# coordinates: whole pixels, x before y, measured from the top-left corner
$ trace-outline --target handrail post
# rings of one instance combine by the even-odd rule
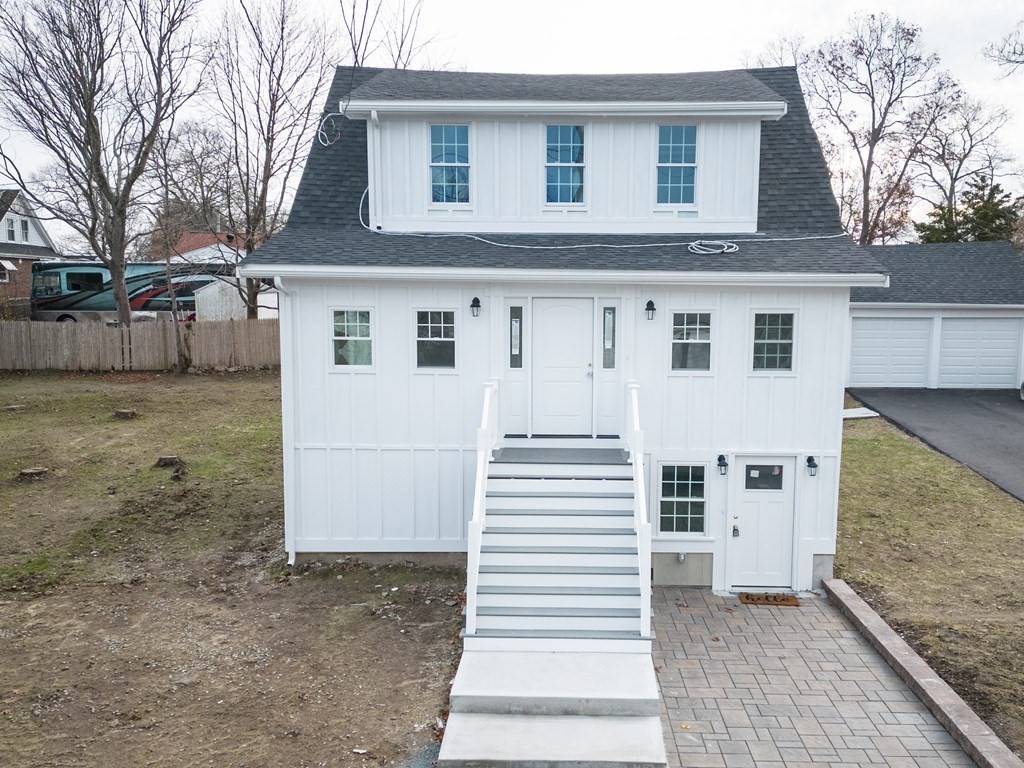
[[[637,537],[639,576],[639,585],[641,597],[639,629],[642,637],[651,633],[651,527],[648,517],[644,463],[644,435],[640,426],[639,405],[639,383],[630,380],[626,384],[626,420],[625,429],[630,462],[632,466],[634,493],[634,527]]]
[[[493,459],[493,452],[498,442],[498,394],[499,384],[497,380],[490,380],[484,383],[484,395],[480,426],[476,434],[476,443],[477,455],[472,517],[469,524],[467,542],[466,632],[467,636],[475,634],[477,627],[477,591],[479,579],[480,552],[483,532],[486,526],[486,492],[488,465]]]

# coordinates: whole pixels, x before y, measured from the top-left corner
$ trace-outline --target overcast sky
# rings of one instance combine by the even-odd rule
[[[422,24],[426,35],[434,38],[424,63],[482,71],[551,73],[675,72],[740,68],[770,41],[785,35],[801,35],[811,44],[841,33],[853,13],[883,10],[922,27],[924,45],[940,55],[942,63],[971,95],[1007,107],[1016,114],[1001,138],[1009,151],[1024,161],[1024,70],[1007,78],[980,53],[984,46],[1008,34],[1024,16],[1022,0],[891,0],[873,3],[845,0],[724,0],[698,3],[678,0],[425,0]],[[306,0],[312,13],[338,20],[338,0]],[[36,162],[42,156],[25,148],[24,159]]]

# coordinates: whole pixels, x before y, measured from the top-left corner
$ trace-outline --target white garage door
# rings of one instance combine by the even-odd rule
[[[850,385],[866,387],[927,387],[930,339],[932,320],[928,318],[896,318],[854,317],[852,321],[852,339]]]
[[[940,348],[939,387],[960,388],[1015,388],[1021,384],[1017,379],[1021,339],[1021,320],[1017,318],[945,318],[942,323]]]

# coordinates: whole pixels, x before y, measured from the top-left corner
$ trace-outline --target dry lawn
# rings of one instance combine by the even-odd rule
[[[19,404],[18,410],[0,410],[0,766],[390,766],[430,744],[459,652],[461,570],[366,565],[352,559],[289,570],[282,548],[279,388],[276,374],[176,377],[168,375],[0,375],[0,409]],[[187,464],[181,481],[153,463],[164,455],[179,455]],[[17,482],[20,468],[46,466],[50,474],[41,481]],[[110,417],[115,408],[136,408],[139,418],[121,422]]]
[[[880,418],[846,422],[840,500],[837,574],[852,584],[927,660],[1019,755],[1024,749],[1024,505],[966,467],[934,451]]]

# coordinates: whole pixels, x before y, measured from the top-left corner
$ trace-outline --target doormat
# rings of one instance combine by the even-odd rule
[[[773,593],[757,593],[741,592],[738,597],[741,603],[755,605],[766,605],[793,607],[801,605],[799,599],[795,594]]]

